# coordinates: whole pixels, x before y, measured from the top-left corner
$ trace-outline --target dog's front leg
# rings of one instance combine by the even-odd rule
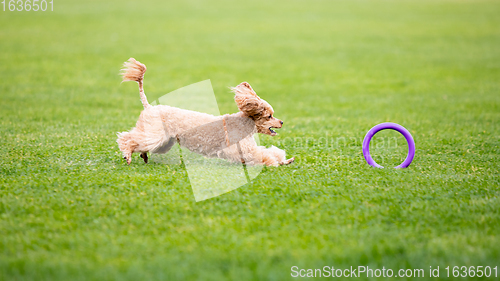
[[[262,147],[261,151],[262,159],[262,163],[268,166],[274,166],[276,167],[280,165],[286,165],[290,164],[295,160],[294,158],[286,159],[286,152],[274,146],[272,146],[269,148]]]
[[[286,159],[286,152],[274,146],[267,148],[263,146],[258,146],[252,136],[250,136],[240,141],[237,145],[229,147],[224,150],[225,158],[232,160],[234,162],[240,161],[249,165],[262,165],[273,166],[286,165],[292,163],[294,160],[294,158]]]

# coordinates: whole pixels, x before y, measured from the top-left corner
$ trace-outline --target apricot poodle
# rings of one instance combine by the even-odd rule
[[[256,132],[273,136],[277,134],[272,128],[282,128],[283,122],[273,116],[274,110],[267,102],[259,97],[248,83],[244,82],[231,89],[235,95],[234,99],[240,111],[236,113],[219,116],[163,105],[153,106],[149,104],[143,88],[143,80],[146,66],[132,58],[124,63],[124,69],[122,69],[123,81],[135,81],[139,83],[140,96],[144,109],[141,113],[135,127],[129,131],[118,133],[117,144],[128,164],[132,161],[132,154],[138,152],[147,164],[148,158],[147,153],[167,153],[176,142],[193,152],[209,157],[215,157],[249,165],[259,165],[276,166],[289,164],[293,162],[294,158],[287,159],[285,151],[273,146],[269,148],[258,146],[253,137]]]

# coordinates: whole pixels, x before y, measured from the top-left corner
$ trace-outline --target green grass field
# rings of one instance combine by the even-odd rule
[[[372,268],[425,269],[425,279],[430,279],[428,267],[440,268],[440,277],[446,277],[445,266],[500,266],[500,1],[256,1],[238,4],[233,1],[132,2],[116,1],[54,1],[54,12],[0,12],[0,280],[291,280],[291,267],[306,268],[365,266]],[[247,80],[262,98],[268,100],[285,124],[276,137],[261,136],[261,144],[278,146],[297,159],[293,165],[266,169],[249,184],[222,196],[196,203],[184,165],[144,164],[136,154],[130,167],[126,165],[116,145],[116,132],[132,128],[142,108],[135,83],[120,83],[119,68],[131,56],[148,65],[145,88],[150,101],[181,87],[210,78],[222,113],[231,113],[237,110],[228,88]],[[408,170],[376,169],[365,163],[361,150],[362,138],[371,127],[382,122],[396,122],[406,127],[414,136],[417,148],[416,158]],[[394,131],[382,131],[374,138],[372,154],[381,166],[396,166],[405,158],[407,150],[404,138]]]

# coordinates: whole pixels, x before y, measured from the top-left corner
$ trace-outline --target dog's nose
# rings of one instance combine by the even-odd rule
[[[283,125],[283,121],[280,120],[280,124]]]

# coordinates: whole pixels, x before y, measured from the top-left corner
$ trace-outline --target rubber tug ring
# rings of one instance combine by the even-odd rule
[[[374,135],[378,132],[382,130],[389,129],[395,130],[402,134],[405,138],[407,142],[408,146],[408,154],[406,158],[403,163],[394,168],[407,168],[412,162],[414,158],[415,154],[415,143],[413,138],[409,131],[401,125],[394,123],[387,122],[379,124],[370,129],[366,135],[363,141],[362,148],[364,157],[368,164],[374,167],[379,168],[384,168],[384,167],[376,163],[372,158],[369,150],[370,142]]]

